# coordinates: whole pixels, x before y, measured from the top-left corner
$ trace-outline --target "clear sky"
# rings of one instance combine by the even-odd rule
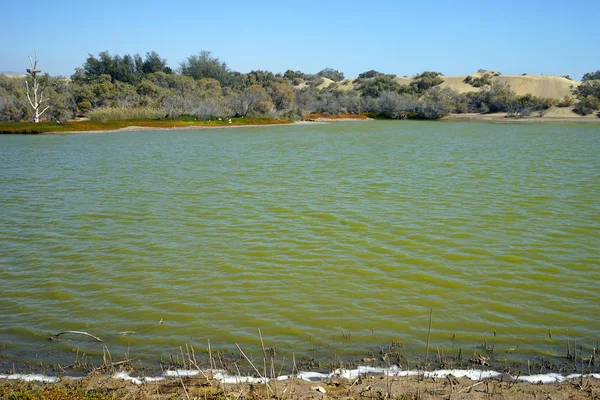
[[[280,72],[290,69],[314,73],[326,67],[338,69],[350,77],[371,69],[403,76],[430,70],[439,71],[447,75],[461,75],[471,73],[481,68],[500,71],[503,75],[530,74],[567,75],[579,81],[584,72],[600,70],[600,5],[597,0],[495,1],[379,1],[259,1],[178,1],[130,0],[31,2],[0,0],[0,25],[3,38],[0,45],[0,72],[23,72],[28,66],[27,56],[37,50],[42,69],[50,74],[69,76],[84,62],[89,53],[96,55],[105,49],[112,54],[143,54],[152,50],[158,52],[175,70],[185,58],[202,50],[208,50],[234,70],[242,72],[258,69]]]

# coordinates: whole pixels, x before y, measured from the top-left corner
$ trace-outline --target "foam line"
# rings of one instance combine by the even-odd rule
[[[487,371],[471,369],[459,369],[428,371],[403,370],[396,366],[388,368],[381,368],[365,366],[359,366],[358,368],[349,370],[343,369],[337,369],[330,373],[323,373],[308,371],[300,371],[295,377],[309,382],[322,381],[335,377],[345,378],[351,380],[357,379],[359,376],[379,374],[402,377],[422,375],[427,378],[444,378],[451,375],[457,378],[465,378],[476,381],[486,379],[499,377],[505,374],[495,371]],[[161,381],[170,378],[198,376],[202,371],[177,369],[164,371],[162,376],[154,377],[135,377],[126,372],[115,373],[111,378],[129,381],[137,385],[149,382]],[[222,370],[207,371],[203,374],[214,376],[213,378],[225,384],[248,383],[261,383],[270,382],[270,378],[258,378],[250,376],[242,376],[232,375]],[[515,377],[511,375],[511,379],[532,383],[559,383],[571,379],[581,378],[581,374],[562,375],[554,373],[521,376]],[[59,381],[58,377],[39,374],[0,374],[0,379],[21,380],[27,382],[38,382],[55,383]],[[591,378],[600,379],[600,373],[585,374],[582,378]],[[283,375],[275,378],[279,381],[291,379],[291,375]]]
[[[21,380],[27,382],[35,382],[33,381],[42,382],[53,383],[57,382],[61,379],[53,376],[49,376],[38,374],[12,374],[8,375],[0,374],[0,379]]]

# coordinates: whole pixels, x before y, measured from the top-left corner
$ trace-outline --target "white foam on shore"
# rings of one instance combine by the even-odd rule
[[[476,381],[508,375],[495,371],[489,371],[470,369],[458,369],[427,371],[403,370],[396,365],[389,368],[381,368],[365,366],[360,366],[355,369],[338,369],[328,373],[323,373],[308,371],[299,372],[295,377],[307,381],[323,381],[337,377],[353,380],[361,376],[372,375],[386,375],[400,377],[416,376],[420,375],[426,378],[444,378],[448,376],[453,376],[457,378],[465,378]],[[125,380],[137,385],[164,380],[168,378],[187,377],[196,376],[200,374],[204,376],[211,376],[216,380],[225,384],[250,383],[258,384],[268,382],[272,379],[259,377],[232,375],[222,370],[205,370],[207,371],[178,369],[164,371],[162,376],[152,377],[135,377],[126,372],[120,372],[113,374],[112,379]],[[511,376],[512,379],[531,383],[559,383],[570,379],[585,378],[591,378],[600,379],[600,373],[596,373],[583,375],[579,374],[562,375],[554,373],[520,376]],[[0,379],[21,380],[27,382],[36,382],[57,383],[61,378],[39,374],[14,374],[6,375],[0,374]],[[283,375],[276,378],[277,381],[292,379],[292,375]]]
[[[0,379],[21,380],[27,382],[35,382],[33,381],[41,382],[45,382],[52,383],[59,382],[60,378],[52,376],[48,376],[40,374],[11,374],[7,375],[3,374],[0,374]]]
[[[200,370],[188,370],[179,369],[175,370],[170,370],[164,371],[163,376],[166,377],[186,377],[198,375],[200,372]]]

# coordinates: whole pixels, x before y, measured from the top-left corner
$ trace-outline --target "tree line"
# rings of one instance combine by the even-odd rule
[[[446,114],[474,112],[478,113],[507,112],[510,116],[521,117],[536,112],[542,114],[553,105],[571,107],[580,114],[589,114],[600,107],[600,71],[585,74],[581,85],[574,89],[573,97],[560,101],[538,98],[531,95],[518,96],[506,85],[490,78],[494,76],[484,74],[479,78],[468,77],[470,85],[480,89],[466,93],[459,93],[441,85],[444,76],[439,72],[427,71],[412,77],[409,84],[400,84],[394,75],[371,70],[362,73],[350,84],[342,72],[328,67],[314,74],[288,70],[283,74],[260,70],[243,73],[231,70],[226,63],[205,50],[190,56],[174,71],[159,54],[153,51],[144,55],[112,55],[105,51],[96,56],[89,54],[83,65],[70,77],[53,77],[46,74],[36,77],[47,98],[47,110],[43,117],[61,123],[81,116],[93,119],[180,118],[184,116],[204,120],[208,119],[257,115],[274,118],[301,119],[312,113],[333,114],[347,113],[364,114],[380,118],[406,119],[436,119]],[[28,103],[25,87],[30,77],[19,79],[0,76],[0,121],[31,121],[33,112]],[[322,85],[326,79],[333,81],[328,85]]]

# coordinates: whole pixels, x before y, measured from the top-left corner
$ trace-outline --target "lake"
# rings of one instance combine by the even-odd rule
[[[497,124],[473,122],[363,122],[226,129],[0,137],[0,341],[4,355],[14,360],[74,360],[76,347],[101,361],[102,347],[87,338],[65,335],[61,341],[47,341],[48,336],[67,330],[84,331],[102,338],[115,357],[128,353],[150,362],[165,358],[187,343],[204,350],[209,339],[214,349],[236,352],[235,342],[257,358],[261,354],[260,329],[266,346],[276,346],[282,353],[332,360],[342,357],[360,357],[381,346],[400,341],[407,353],[424,354],[432,309],[431,348],[455,355],[459,349],[481,352],[489,345],[509,361],[566,355],[567,340],[588,355],[600,335],[600,124]]]

